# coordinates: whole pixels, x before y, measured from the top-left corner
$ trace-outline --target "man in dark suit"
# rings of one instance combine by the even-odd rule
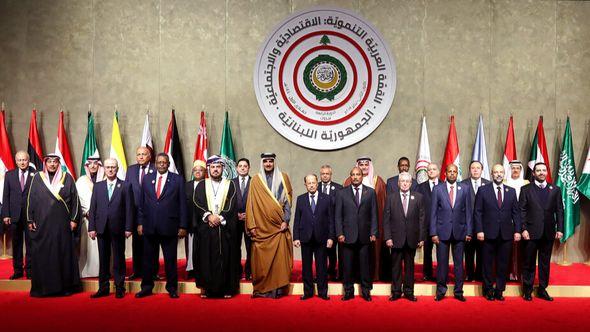
[[[185,192],[187,201],[188,235],[185,239],[185,249],[186,263],[187,279],[196,278],[198,273],[194,254],[197,244],[198,234],[197,230],[199,224],[196,216],[193,211],[194,199],[194,193],[198,183],[206,178],[206,165],[205,161],[199,160],[195,160],[193,163],[192,173],[193,179],[185,183]]]
[[[3,203],[1,213],[4,224],[12,230],[13,273],[10,277],[11,281],[24,277],[23,264],[23,241],[26,251],[24,268],[26,271],[26,275],[27,279],[31,279],[31,250],[29,233],[27,229],[26,218],[26,200],[32,177],[36,172],[35,168],[29,166],[29,156],[27,152],[23,151],[18,151],[15,156],[17,168],[6,173],[4,180]]]
[[[315,256],[316,275],[317,279],[318,296],[325,300],[329,300],[328,293],[326,249],[331,248],[333,244],[334,234],[333,210],[331,198],[327,195],[318,191],[318,180],[316,174],[309,174],[304,179],[304,183],[308,192],[298,196],[293,231],[294,246],[297,248],[301,247],[302,261],[302,269],[304,288],[304,295],[300,297],[302,301],[311,298],[314,292],[313,281],[312,264]]]
[[[435,300],[439,301],[444,298],[447,290],[447,284],[449,264],[449,250],[452,246],[455,280],[454,297],[462,302],[466,301],[463,292],[463,255],[465,242],[471,241],[472,233],[472,205],[468,187],[456,182],[458,174],[458,167],[450,163],[446,168],[446,181],[436,186],[432,193],[430,227],[430,233],[433,243],[437,245],[437,287]]]
[[[414,294],[414,261],[416,249],[423,246],[426,235],[425,207],[423,204],[423,196],[417,192],[411,192],[412,178],[408,172],[402,172],[399,176],[399,181],[398,185],[400,189],[398,192],[393,192],[387,196],[384,214],[383,229],[387,247],[390,248],[392,257],[392,284],[390,301],[394,301],[402,297],[402,258],[405,268],[405,272],[403,286],[403,291],[404,297],[411,301],[418,301]]]
[[[535,262],[538,255],[539,285],[537,292],[537,297],[549,301],[554,299],[545,291],[548,286],[550,262],[554,240],[563,238],[564,220],[564,208],[560,188],[546,182],[547,168],[544,163],[538,163],[534,166],[533,173],[534,181],[521,188],[519,205],[521,210],[524,245],[523,284],[524,299],[528,301],[532,300],[533,285],[535,277]]]
[[[142,278],[143,260],[143,244],[142,237],[137,232],[137,225],[138,211],[140,203],[141,191],[142,183],[145,176],[153,174],[155,170],[154,164],[150,163],[151,157],[151,151],[146,147],[139,147],[136,151],[136,159],[137,163],[128,167],[125,180],[127,182],[131,185],[135,203],[135,218],[133,226],[132,248],[133,272],[129,277],[130,280]],[[155,271],[157,277],[159,263],[155,261]]]
[[[332,181],[332,177],[333,173],[331,165],[322,165],[320,169],[320,178],[321,182],[318,189],[321,193],[328,195],[331,199],[333,208],[335,205],[335,198],[336,192],[343,188],[341,185]],[[332,280],[341,280],[342,276],[342,254],[340,246],[338,246],[336,241],[331,248],[327,248],[328,270],[328,277]],[[336,267],[338,264],[338,277],[336,271]]]
[[[110,293],[110,284],[109,286],[111,250],[113,254],[113,264],[114,282],[116,290],[116,298],[123,298],[125,291],[125,273],[126,269],[125,256],[125,239],[132,236],[134,204],[133,195],[129,184],[117,178],[118,164],[116,159],[110,158],[104,161],[106,180],[97,182],[93,188],[89,210],[89,218],[88,235],[93,240],[98,239],[99,261],[99,290],[90,297],[95,298],[106,296]]]
[[[246,205],[251,178],[249,174],[250,164],[249,160],[246,158],[242,158],[238,160],[237,167],[238,176],[233,179],[235,188],[239,189],[236,194],[237,198],[238,226],[238,235],[236,239],[238,240],[238,247],[241,248],[242,236],[244,239],[246,254],[246,262],[243,271],[245,280],[251,280],[251,248],[252,240],[245,227],[246,212]],[[240,270],[241,268],[241,249],[240,251]]]
[[[386,183],[387,191],[387,195],[391,192],[399,192],[399,188],[398,184],[399,180],[399,175],[403,172],[409,172],[410,168],[410,160],[404,156],[400,158],[399,157],[397,165],[398,171],[398,175],[388,178]],[[410,190],[415,191],[418,184],[416,180],[412,178],[412,184]]]
[[[377,200],[375,190],[362,184],[363,176],[360,168],[354,167],[350,173],[351,184],[337,192],[335,200],[335,230],[339,244],[343,246],[344,274],[343,278],[344,292],[343,301],[349,300],[354,297],[353,278],[353,264],[356,256],[359,261],[361,284],[361,296],[367,301],[372,301],[370,291],[372,287],[372,281],[370,269],[370,259],[369,252],[371,243],[376,241],[378,234]]]
[[[427,167],[428,181],[422,183],[417,186],[416,191],[422,194],[426,213],[425,219],[427,226],[426,228],[428,233],[431,211],[430,213],[432,191],[435,186],[438,185],[438,178],[440,173],[438,165],[435,163],[430,163]],[[433,243],[430,236],[426,236],[423,248],[423,281],[433,281],[437,280],[433,276],[433,263],[432,259]]]
[[[502,165],[493,165],[492,172],[493,183],[480,188],[475,198],[474,219],[474,226],[478,241],[482,242],[483,278],[483,290],[485,298],[490,301],[496,300],[503,301],[504,298],[502,294],[505,289],[509,260],[513,241],[518,242],[521,236],[520,231],[521,227],[519,207],[515,189],[508,186],[503,185],[504,169]],[[494,265],[496,272],[496,288],[493,287],[493,281]]]
[[[178,298],[177,255],[178,238],[184,238],[187,233],[188,221],[187,217],[186,196],[184,189],[184,181],[180,175],[167,171],[170,163],[168,155],[164,153],[159,153],[156,158],[157,174],[150,174],[145,177],[142,186],[139,209],[138,226],[138,233],[144,237],[144,272],[141,285],[141,291],[137,293],[135,297],[140,298],[151,295],[154,284],[153,275],[155,274],[153,262],[158,260],[160,246],[163,253],[167,283],[166,288],[171,298]]]
[[[465,243],[465,269],[466,281],[482,281],[482,269],[483,265],[482,256],[482,244],[478,241],[470,241]],[[483,166],[481,162],[477,161],[472,161],[470,164],[470,177],[460,182],[470,189],[472,210],[473,211],[475,200],[475,196],[480,188],[490,183],[490,181],[482,177]]]

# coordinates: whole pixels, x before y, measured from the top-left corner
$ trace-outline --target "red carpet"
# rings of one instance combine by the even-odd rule
[[[559,298],[551,303],[536,299],[529,304],[518,298],[509,298],[504,302],[488,302],[481,298],[468,298],[468,302],[462,303],[450,298],[436,303],[432,298],[421,297],[416,304],[401,300],[391,303],[384,297],[377,297],[369,304],[359,298],[344,303],[335,297],[326,302],[316,298],[303,302],[293,295],[278,300],[262,299],[251,299],[244,294],[229,300],[204,300],[195,295],[183,295],[177,300],[170,300],[167,295],[161,294],[142,299],[135,299],[130,294],[120,301],[111,297],[90,300],[88,292],[64,298],[31,298],[24,292],[0,293],[0,307],[5,309],[2,315],[2,328],[7,331],[25,328],[30,331],[39,328],[64,331],[78,329],[85,331],[104,331],[108,328],[118,331],[136,331],[142,329],[166,331],[226,331],[230,330],[247,331],[271,331],[276,328],[282,331],[349,331],[395,331],[399,329],[415,330],[435,326],[438,331],[463,330],[474,327],[477,331],[500,330],[523,331],[587,331],[590,321],[590,299]]]
[[[590,266],[580,263],[573,264],[570,266],[561,266],[553,263],[551,264],[550,281],[550,285],[578,285],[583,286],[590,285]],[[12,272],[12,260],[0,260],[0,279],[8,279]],[[295,261],[291,279],[294,282],[302,282],[301,271],[301,261]],[[178,261],[179,281],[186,281],[185,261],[183,258]],[[422,280],[422,265],[416,264],[415,272],[416,280]],[[127,262],[127,274],[129,275],[132,271],[132,266],[130,258]],[[161,261],[160,273],[164,275],[163,261]]]

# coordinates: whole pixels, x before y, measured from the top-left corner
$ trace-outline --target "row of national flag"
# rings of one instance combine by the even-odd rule
[[[165,138],[164,151],[169,157],[170,161],[169,171],[185,176],[180,137],[173,109]],[[4,104],[2,104],[0,115],[0,203],[1,203],[4,175],[7,171],[16,168],[6,126]],[[64,123],[64,113],[60,111],[59,115],[58,130],[54,153],[60,156],[62,163],[62,171],[70,173],[75,180],[77,177]],[[122,137],[119,127],[119,114],[115,111],[113,119],[110,153],[109,157],[117,160],[119,165],[118,178],[125,179],[127,164]],[[228,166],[224,172],[224,176],[231,178],[237,176],[235,165],[235,155],[228,113],[226,111],[221,142],[220,154],[225,160]],[[30,166],[40,170],[43,166],[43,154],[37,126],[37,110],[33,108],[30,123],[27,151],[30,157]],[[84,166],[89,157],[100,158],[97,139],[94,127],[94,114],[89,110],[87,122],[87,132],[83,149],[80,170],[80,176],[85,175],[86,171]],[[194,159],[205,162],[208,157],[208,144],[205,113],[201,112],[200,121],[195,148]],[[149,114],[146,114],[140,145],[149,149],[152,153],[152,162],[155,158],[153,142],[150,129]]]
[[[564,205],[564,235],[561,241],[564,242],[575,234],[575,229],[580,223],[580,193],[590,198],[590,147],[587,155],[582,174],[577,183],[576,172],[572,135],[569,116],[568,116],[559,161],[558,172],[555,184],[560,188]],[[546,181],[553,183],[545,135],[543,125],[543,117],[541,116],[532,142],[530,155],[527,165],[530,177],[535,164],[541,162],[546,164],[548,172]],[[455,164],[459,171],[458,179],[460,182],[462,176],[460,152],[454,118],[451,115],[449,130],[441,167],[440,180],[445,181],[445,170],[448,164]],[[427,181],[427,166],[431,162],[429,142],[425,117],[422,117],[420,140],[416,161],[415,173],[418,184]],[[477,132],[470,161],[479,161],[483,167],[482,177],[490,180],[490,175],[484,131],[483,118],[480,114],[478,122]],[[509,163],[517,159],[513,120],[512,115],[509,121],[502,163],[508,177],[510,168]]]

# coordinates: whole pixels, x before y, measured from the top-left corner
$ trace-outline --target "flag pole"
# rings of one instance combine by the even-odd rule
[[[564,244],[564,249],[562,258],[561,262],[558,262],[558,265],[563,266],[570,266],[573,264],[568,260],[567,247],[567,240]]]
[[[3,242],[2,255],[0,256],[0,260],[6,260],[12,258],[12,256],[6,254],[6,233],[4,233],[3,236]]]

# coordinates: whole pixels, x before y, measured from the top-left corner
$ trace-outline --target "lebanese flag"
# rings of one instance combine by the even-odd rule
[[[549,162],[549,157],[546,142],[543,126],[543,116],[540,116],[539,118],[537,130],[535,134],[531,148],[531,153],[528,164],[531,174],[533,174],[534,165],[541,162],[546,164],[547,172],[546,182],[552,183],[551,172]]]
[[[55,147],[55,154],[59,155],[61,160],[62,170],[70,173],[72,177],[76,180],[76,175],[71,153],[64,125],[64,115],[63,111],[60,111],[58,127],[58,132]]]
[[[5,116],[4,103],[2,106],[0,113],[0,204],[3,196],[4,182],[4,178],[6,172],[15,168],[15,164],[13,158],[8,135],[6,128],[5,121]]]
[[[460,164],[460,153],[454,119],[454,116],[451,116],[450,121],[451,121],[443,160],[441,165],[440,180],[445,182],[446,178],[446,169],[447,165],[454,164],[458,167],[458,172],[457,181],[461,181],[461,173],[462,175]]]
[[[509,174],[510,170],[510,162],[518,159],[517,157],[515,140],[513,124],[513,118],[514,117],[510,116],[506,139],[505,144],[503,159],[503,166],[506,174]],[[521,179],[525,175],[521,172]]]
[[[155,161],[154,147],[153,144],[152,137],[149,124],[149,115],[147,112],[146,115],[143,129],[142,134],[140,146],[142,147],[146,147],[150,150],[151,160],[152,162]]]
[[[200,126],[198,132],[197,139],[195,147],[194,158],[193,160],[201,160],[206,162],[208,155],[208,151],[207,147],[208,145],[207,132],[206,125],[205,114],[202,110],[200,120]]]
[[[35,108],[32,111],[30,122],[28,141],[27,151],[30,157],[29,165],[40,171],[43,169],[43,154],[37,127],[37,119],[36,115],[37,111]]]
[[[175,112],[176,111],[172,110],[171,119],[168,128],[165,141],[164,151],[168,156],[170,160],[169,171],[180,175],[184,178],[183,156],[177,127],[176,123]]]

